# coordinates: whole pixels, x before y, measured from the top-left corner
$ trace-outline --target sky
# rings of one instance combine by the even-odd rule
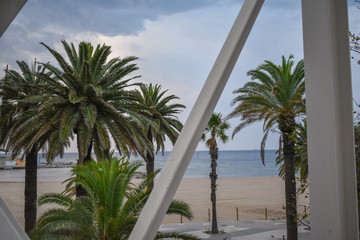
[[[184,104],[186,108],[179,116],[180,121],[185,122],[235,19],[241,8],[243,1],[227,0],[109,0],[105,1],[95,0],[66,0],[60,1],[38,0],[29,0],[0,39],[0,65],[3,70],[7,65],[12,69],[17,69],[16,60],[23,60],[29,63],[35,59],[40,62],[55,62],[44,47],[38,43],[43,42],[64,54],[60,41],[62,39],[77,44],[82,41],[90,42],[94,45],[105,44],[112,47],[112,57],[136,56],[139,69],[137,73],[141,75],[140,82],[161,84],[163,89],[179,97],[178,103]],[[267,60],[280,64],[281,56],[287,57],[292,53],[296,62],[303,58],[301,7],[301,0],[273,0],[265,2],[214,112],[227,116],[234,108],[229,105],[235,96],[232,92],[251,79],[245,74]],[[262,123],[246,127],[231,140],[225,144],[219,144],[219,150],[246,150],[259,149],[263,134]],[[360,11],[353,0],[349,0],[349,23],[351,32],[360,33]],[[352,60],[353,97],[355,101],[360,102],[360,66]],[[268,137],[266,149],[278,149],[278,133],[274,132]],[[231,135],[234,127],[239,123],[239,119],[230,119],[231,128],[226,134]],[[206,150],[205,144],[200,142],[196,150]],[[73,144],[67,151],[75,152],[77,147]],[[171,150],[171,143],[167,141],[166,150]],[[0,77],[5,74],[1,70]]]

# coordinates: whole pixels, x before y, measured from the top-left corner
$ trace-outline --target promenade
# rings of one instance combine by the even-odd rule
[[[286,222],[283,220],[254,220],[246,221],[238,221],[218,222],[219,234],[210,234],[211,226],[211,222],[199,223],[168,224],[162,225],[159,230],[162,232],[175,232],[189,233],[198,237],[202,239],[215,240],[281,240],[286,239]],[[310,240],[310,231],[304,226],[299,226],[298,228],[299,240]]]

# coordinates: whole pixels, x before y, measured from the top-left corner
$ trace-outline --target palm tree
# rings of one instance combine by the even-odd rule
[[[177,118],[176,114],[180,113],[182,108],[186,107],[181,104],[170,104],[170,102],[179,98],[174,95],[165,96],[167,90],[161,92],[161,85],[157,85],[148,84],[150,85],[141,84],[139,89],[134,91],[135,100],[138,104],[137,111],[146,118],[146,123],[143,127],[144,133],[147,137],[147,139],[151,144],[151,148],[140,149],[139,151],[146,163],[147,176],[154,172],[154,161],[155,155],[160,151],[163,153],[165,149],[164,143],[165,141],[165,137],[168,137],[173,144],[175,144],[177,137],[183,126],[181,122]],[[149,187],[153,188],[153,182],[151,182]]]
[[[354,120],[354,130],[355,148],[355,153],[356,167],[357,185],[358,203],[358,216],[360,216],[360,116],[358,112]],[[360,221],[359,223],[359,230],[360,228]],[[358,104],[355,105],[359,106]]]
[[[133,57],[107,59],[111,52],[110,47],[105,45],[98,45],[95,49],[90,43],[80,42],[77,52],[74,45],[62,40],[62,44],[68,57],[68,62],[56,51],[43,43],[55,59],[60,67],[58,68],[49,63],[43,65],[54,75],[38,74],[47,84],[45,89],[49,94],[39,100],[39,111],[55,109],[56,122],[52,123],[60,130],[57,141],[49,145],[48,156],[55,156],[58,152],[58,147],[64,142],[75,134],[79,156],[78,165],[91,160],[91,153],[93,149],[98,159],[109,157],[111,146],[110,138],[114,140],[116,147],[121,154],[135,153],[137,148],[150,147],[141,130],[135,126],[141,125],[142,119],[136,112],[130,111],[131,97],[127,88],[132,85],[130,81],[140,76],[128,76],[138,69],[135,63],[131,63],[138,58]],[[84,190],[79,187],[77,196],[85,194]],[[48,130],[44,128],[37,132],[39,136]]]
[[[45,94],[35,86],[43,83],[41,79],[35,76],[39,73],[47,75],[44,68],[38,65],[35,59],[35,63],[30,68],[26,62],[22,61],[16,61],[22,73],[12,70],[6,70],[6,75],[0,82],[0,95],[2,99],[0,107],[0,142],[3,147],[15,157],[23,152],[25,156],[26,163],[25,168],[25,208],[24,212],[25,224],[25,230],[27,233],[31,232],[35,225],[36,221],[37,177],[37,157],[40,150],[46,150],[47,143],[50,138],[50,134],[45,134],[33,140],[33,132],[43,125],[45,121],[41,121],[42,116],[38,117],[36,106],[30,100],[31,98]],[[59,153],[63,153],[64,148],[68,143],[66,140],[63,146],[59,149]],[[28,133],[26,138],[24,135],[24,130]],[[42,112],[48,117],[49,112]],[[37,118],[36,122],[33,118]],[[52,129],[54,133],[57,131]]]
[[[282,64],[278,66],[270,61],[266,61],[255,70],[251,70],[247,73],[253,81],[248,82],[241,88],[234,91],[238,96],[234,98],[232,105],[236,105],[235,109],[231,112],[227,118],[231,118],[240,117],[241,121],[239,125],[234,129],[232,136],[233,136],[246,126],[259,121],[263,121],[264,130],[265,134],[261,144],[262,153],[261,155],[264,164],[264,153],[263,151],[266,139],[271,129],[279,129],[281,134],[285,167],[285,185],[286,205],[287,233],[288,239],[292,240],[297,239],[297,226],[296,217],[297,213],[296,206],[296,188],[294,162],[295,150],[294,132],[295,130],[297,117],[305,113],[305,105],[304,94],[305,90],[304,75],[304,65],[303,60],[299,61],[293,70],[294,63],[292,54],[287,60],[282,56]]]
[[[129,162],[123,159],[112,158],[97,163],[93,161],[78,166],[73,169],[73,177],[68,180],[68,184],[65,193],[61,194],[53,193],[46,194],[40,197],[38,201],[39,205],[50,204],[56,204],[62,207],[49,210],[41,216],[32,235],[32,239],[79,239],[95,240],[127,239],[129,236],[149,196],[151,189],[145,188],[158,171],[149,176],[137,185],[132,183],[134,175],[142,164],[139,161]],[[167,212],[169,214],[176,214],[181,215],[189,219],[193,216],[188,204],[182,201],[177,200],[173,200]],[[198,239],[188,234],[174,233],[159,233],[157,239],[165,238],[188,239]],[[75,193],[74,183],[82,185],[88,194],[82,197],[74,199],[72,197]]]
[[[204,132],[202,136],[202,141],[206,141],[206,145],[209,149],[209,153],[211,157],[211,171],[209,175],[211,182],[211,191],[212,213],[212,228],[211,232],[216,234],[218,231],[217,221],[216,208],[216,186],[217,188],[216,182],[217,176],[216,171],[218,155],[218,150],[216,138],[218,138],[224,143],[228,142],[228,137],[225,132],[230,126],[222,117],[220,113],[217,114],[213,113]],[[206,139],[206,134],[210,132],[210,138]]]
[[[295,130],[294,134],[295,148],[294,165],[295,163],[295,172],[299,172],[300,178],[302,184],[306,184],[308,180],[308,168],[307,145],[307,140],[306,123],[306,119],[302,119],[302,123],[297,124]],[[279,168],[279,176],[283,178],[285,177],[285,165],[283,161],[283,155],[281,151],[280,151],[279,155],[276,159],[276,165],[280,165]],[[283,149],[280,146],[280,150]]]
[[[296,191],[296,196],[297,200],[300,195],[305,193],[307,195],[306,191],[309,187],[308,174],[308,168],[307,145],[306,118],[301,121],[303,122],[297,123],[294,131],[294,135],[291,137],[295,143],[294,167],[295,171],[299,173],[300,178],[299,179],[300,184]],[[276,159],[276,165],[279,165],[279,176],[285,181],[285,167],[284,158],[282,150],[281,141],[280,143],[280,147],[278,151],[278,156]],[[302,220],[308,217],[306,212],[302,215],[297,213],[296,218],[299,223],[309,227],[310,229],[310,226]]]

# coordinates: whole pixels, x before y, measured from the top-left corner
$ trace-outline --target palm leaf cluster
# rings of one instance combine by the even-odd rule
[[[94,47],[89,43],[81,42],[77,51],[73,44],[69,44],[63,39],[62,43],[67,55],[68,62],[55,50],[42,43],[50,52],[55,59],[59,67],[56,67],[50,63],[43,64],[45,71],[35,72],[36,79],[41,79],[42,83],[34,83],[26,87],[37,89],[42,93],[25,98],[24,102],[31,103],[37,108],[31,113],[33,117],[23,122],[18,122],[19,129],[34,126],[21,134],[22,139],[31,138],[27,145],[31,146],[37,139],[48,139],[47,159],[51,159],[60,153],[66,143],[76,135],[79,154],[79,162],[82,163],[87,156],[88,160],[92,147],[98,157],[109,156],[111,145],[110,137],[114,140],[117,149],[122,153],[135,152],[135,144],[144,147],[147,143],[140,130],[132,126],[142,121],[135,112],[130,111],[131,97],[127,88],[133,85],[129,82],[138,76],[128,76],[138,69],[134,63],[135,57],[128,57],[123,59],[117,58],[107,60],[111,52],[110,47],[105,45]]]
[[[155,142],[154,146],[157,147],[153,149],[157,152],[161,151],[163,152],[165,148],[164,143],[165,141],[165,137],[168,137],[173,144],[174,144],[182,127],[182,123],[179,121],[177,116],[185,106],[181,104],[175,104],[169,103],[175,100],[180,98],[174,95],[165,95],[168,90],[162,91],[161,89],[161,85],[155,84],[156,85],[148,84],[143,84],[140,86],[140,90],[136,89],[134,93],[135,98],[138,105],[138,112],[147,118],[147,123],[145,128],[147,137],[151,142]]]
[[[236,105],[234,110],[229,114],[228,118],[240,117],[240,123],[233,131],[233,136],[246,126],[259,121],[263,121],[264,136],[261,145],[261,157],[264,165],[264,153],[265,143],[270,130],[280,130],[280,154],[283,154],[284,166],[287,230],[287,235],[289,239],[294,240],[298,239],[297,232],[296,183],[295,180],[295,132],[297,124],[297,120],[305,113],[305,101],[304,96],[305,92],[304,69],[304,63],[302,59],[295,65],[292,54],[287,60],[283,55],[281,64],[277,65],[269,61],[248,72],[252,81],[248,82],[242,87],[233,92],[237,95],[232,102],[232,105]]]
[[[48,159],[56,156],[64,142],[76,135],[79,154],[79,164],[83,162],[85,158],[89,159],[92,148],[98,158],[108,157],[111,149],[111,137],[114,141],[117,149],[122,153],[135,152],[135,146],[143,147],[147,144],[139,128],[132,127],[142,121],[135,112],[130,111],[131,97],[128,88],[134,84],[129,82],[139,76],[128,77],[139,68],[133,62],[137,57],[117,58],[107,60],[111,52],[110,47],[105,45],[99,45],[95,48],[89,43],[81,42],[77,51],[73,44],[68,44],[64,39],[62,43],[68,59],[67,62],[57,51],[42,43],[50,52],[60,67],[55,66],[50,63],[43,64],[46,69],[53,74],[41,73],[37,74],[46,84],[39,86],[47,95],[33,99],[38,105],[39,114],[45,111],[53,111],[53,116],[46,126],[38,131],[37,137],[52,131],[51,126],[55,126],[58,132],[57,137],[49,139]]]
[[[39,105],[37,101],[47,94],[44,90],[38,87],[47,84],[38,75],[50,76],[51,74],[41,65],[36,62],[30,67],[23,61],[16,61],[22,74],[14,70],[7,70],[5,76],[0,82],[0,94],[2,101],[0,111],[1,116],[0,121],[0,126],[1,143],[7,151],[17,155],[22,152],[28,152],[35,146],[36,152],[42,150],[47,151],[47,140],[52,137],[54,138],[59,134],[58,129],[51,125],[49,119],[53,119],[53,110],[49,109],[46,111],[38,112]],[[65,147],[69,145],[69,139],[65,139],[61,147],[58,148],[58,153],[62,155]],[[40,129],[47,127],[51,130],[39,135]]]
[[[265,133],[261,145],[262,155],[262,160],[264,164],[264,150],[266,139],[271,129],[278,129],[290,132],[294,130],[293,121],[295,118],[305,113],[305,101],[304,96],[305,92],[304,71],[304,64],[303,60],[299,61],[293,70],[294,63],[292,54],[287,60],[283,55],[281,65],[277,65],[270,61],[266,61],[255,69],[251,70],[247,73],[253,81],[246,82],[243,87],[235,90],[234,93],[238,95],[233,100],[231,104],[232,106],[236,105],[234,110],[227,116],[227,119],[234,118],[240,118],[240,122],[233,131],[232,138],[245,127],[259,121],[263,121],[263,128]]]
[[[170,140],[172,144],[175,144],[177,138],[183,126],[177,116],[185,106],[181,104],[172,103],[172,101],[179,99],[174,95],[166,95],[168,90],[162,91],[161,89],[161,85],[141,84],[139,89],[134,90],[133,95],[134,95],[135,111],[147,120],[146,121],[142,128],[147,140],[153,148],[138,148],[137,150],[144,159],[146,163],[147,173],[149,176],[154,170],[154,161],[155,159],[154,150],[156,154],[160,151],[163,153],[165,149],[165,145],[166,137]],[[153,182],[148,186],[153,188]]]
[[[202,135],[202,140],[206,142],[205,143],[208,148],[214,148],[214,146],[217,146],[216,138],[220,138],[220,140],[224,143],[226,143],[229,139],[228,135],[226,133],[226,129],[227,131],[230,127],[229,123],[224,119],[220,113],[216,114],[217,113],[213,113]],[[210,132],[210,138],[206,139],[206,134]]]
[[[38,201],[39,205],[54,204],[61,206],[58,208],[49,210],[41,216],[35,229],[31,235],[32,239],[105,239],[109,240],[114,239],[127,239],[131,232],[145,203],[149,196],[151,190],[147,188],[148,183],[152,180],[157,172],[149,176],[138,184],[134,184],[131,182],[141,163],[137,161],[131,162],[125,161],[125,157],[121,159],[113,158],[110,160],[105,160],[97,163],[93,161],[73,168],[73,177],[68,180],[67,189],[66,194],[49,193],[40,197]],[[167,213],[181,215],[186,218],[191,219],[193,216],[188,204],[182,201],[174,200],[171,204]],[[159,233],[157,239],[173,237],[179,239],[198,239],[188,234],[174,233]],[[80,185],[87,191],[88,195],[79,198],[73,199],[76,184]]]

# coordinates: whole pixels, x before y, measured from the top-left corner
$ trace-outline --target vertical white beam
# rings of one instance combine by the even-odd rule
[[[354,141],[352,107],[352,93],[349,48],[347,4],[347,0],[302,0],[304,46],[307,110],[308,144],[311,215],[311,239],[343,240],[354,239],[359,239],[358,230],[356,186],[354,152]]]
[[[199,141],[202,133],[217,103],[247,38],[260,10],[264,0],[246,0],[217,58],[209,75],[191,112],[178,139],[161,172],[158,180],[147,202],[129,239],[134,240],[154,239],[157,231],[162,221],[185,172],[185,171]]]

